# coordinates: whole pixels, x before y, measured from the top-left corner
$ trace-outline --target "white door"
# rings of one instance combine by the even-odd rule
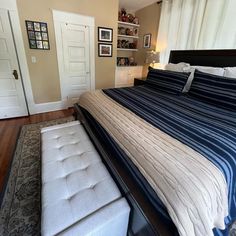
[[[21,77],[15,48],[12,34],[10,22],[7,10],[0,9],[0,119],[7,118],[15,117],[24,116],[28,115],[27,107],[23,89]]]
[[[67,105],[72,105],[77,102],[80,95],[84,92],[90,90],[90,79],[89,56],[89,34],[87,26],[83,26],[66,23],[64,25],[62,22],[61,26],[63,51],[64,65],[64,69],[62,72],[62,80],[63,98],[67,100]]]
[[[91,90],[92,85],[91,82],[91,72],[90,49],[91,51],[90,42],[90,30],[88,25],[84,25],[83,22],[76,21],[74,18],[68,21],[64,20],[64,22],[60,21],[54,21],[57,47],[58,61],[60,77],[61,92],[62,100],[66,106],[73,106],[74,103],[78,102],[80,96],[83,92]]]

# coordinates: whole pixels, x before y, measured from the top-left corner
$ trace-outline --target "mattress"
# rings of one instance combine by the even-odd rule
[[[114,89],[104,90],[104,93],[157,128],[192,148],[200,153],[214,164],[224,175],[227,182],[229,192],[228,196],[229,208],[229,214],[225,221],[226,224],[230,224],[235,218],[235,190],[235,148],[236,118],[235,113],[225,110],[219,109],[186,96],[179,96],[161,93],[146,85],[129,88]],[[142,175],[138,174],[130,161],[126,161],[129,168],[133,170],[134,175],[139,176],[139,181],[142,182],[143,187],[148,193],[149,197],[154,204],[166,219],[168,219],[168,215],[164,206],[160,207],[160,203],[148,184],[145,180],[142,180]],[[227,235],[227,230],[223,231],[215,230],[215,235]],[[102,127],[99,127],[101,132]]]

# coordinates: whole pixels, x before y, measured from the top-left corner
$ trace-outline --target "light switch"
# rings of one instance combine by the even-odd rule
[[[35,56],[33,56],[31,57],[32,63],[36,63],[37,61]]]

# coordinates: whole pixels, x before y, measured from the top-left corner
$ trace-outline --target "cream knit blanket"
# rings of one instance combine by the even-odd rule
[[[189,147],[156,128],[116,102],[99,90],[97,91],[84,93],[80,98],[79,104],[89,112],[94,117],[119,145],[138,168],[143,175],[155,191],[166,207],[170,216],[177,228],[180,236],[213,236],[212,228],[216,227],[224,230],[224,218],[228,213],[227,188],[225,179],[221,171],[203,156]]]

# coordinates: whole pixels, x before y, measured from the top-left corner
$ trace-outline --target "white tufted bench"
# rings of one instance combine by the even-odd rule
[[[121,195],[116,185],[101,160],[97,152],[83,128],[78,121],[68,123],[49,127],[41,129],[42,149],[42,208],[41,231],[42,235],[68,235],[83,236],[88,235],[111,236],[123,236],[127,234],[128,221],[130,209],[126,201]]]

